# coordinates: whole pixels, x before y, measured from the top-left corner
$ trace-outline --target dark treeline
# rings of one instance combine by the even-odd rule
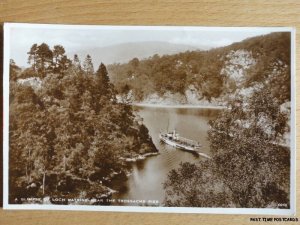
[[[87,75],[91,75],[94,74],[94,67],[91,56],[88,54],[82,64],[77,54],[75,54],[72,60],[67,57],[64,47],[60,45],[55,45],[51,51],[50,47],[45,43],[39,44],[33,44],[28,53],[28,63],[32,66],[21,71],[17,66],[13,60],[11,59],[10,65],[12,66],[14,70],[12,70],[10,75],[10,79],[15,81],[18,79],[24,79],[34,77],[38,77],[42,79],[49,73],[58,74],[62,76],[71,68],[73,68],[73,72],[81,72]]]
[[[81,64],[76,54],[73,60],[67,59],[63,46],[55,46],[52,51],[46,44],[38,45],[34,44],[28,53],[31,67],[22,71],[11,59],[10,74],[10,114],[9,185],[10,203],[18,202],[19,198],[53,196],[97,198],[108,193],[108,188],[103,184],[117,174],[125,176],[126,168],[125,158],[131,158],[141,154],[157,151],[148,133],[148,129],[136,118],[131,106],[117,103],[114,87],[111,83],[105,65],[101,64],[95,73],[91,57],[87,56],[84,62]],[[40,77],[42,83],[41,87],[33,83],[29,84],[19,83],[18,78]]]
[[[108,68],[112,80],[119,93],[125,93],[132,89],[136,101],[141,101],[150,94],[155,93],[162,95],[167,92],[184,94],[189,85],[194,85],[197,89],[202,99],[210,100],[234,92],[236,88],[235,85],[229,87],[225,85],[231,79],[221,72],[225,65],[228,53],[233,50],[246,50],[251,52],[257,63],[252,69],[257,71],[249,71],[244,86],[250,86],[255,82],[260,82],[264,80],[268,74],[268,70],[273,69],[272,63],[279,60],[286,64],[288,63],[290,58],[288,45],[290,36],[289,33],[273,33],[271,34],[247,39],[243,41],[226,47],[218,48],[207,51],[189,51],[172,55],[165,55],[163,56],[155,55],[147,59],[143,59],[133,58],[130,62],[123,64],[112,64]]]
[[[211,127],[208,134],[212,156],[211,160],[203,161],[198,164],[183,163],[179,169],[171,171],[165,184],[166,194],[165,202],[167,206],[219,207],[264,208],[289,208],[290,180],[290,153],[289,144],[284,144],[285,135],[290,136],[290,84],[290,67],[291,61],[290,54],[291,46],[289,33],[279,33],[251,39],[220,49],[213,52],[236,50],[241,48],[251,50],[253,55],[258,55],[261,61],[257,61],[258,66],[249,70],[243,87],[259,86],[253,92],[245,97],[235,95],[228,103],[228,109],[219,114],[218,118],[210,123]],[[282,69],[278,68],[274,62],[282,61]]]

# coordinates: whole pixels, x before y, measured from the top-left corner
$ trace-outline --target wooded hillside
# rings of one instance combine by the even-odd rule
[[[285,76],[282,76],[274,87],[275,90],[279,83],[283,86],[282,92],[278,93],[280,99],[289,98],[290,84],[289,76],[290,72],[289,64],[290,60],[290,33],[272,33],[267,35],[250,38],[238,43],[235,43],[226,47],[218,48],[207,51],[189,51],[182,53],[171,55],[155,55],[147,59],[142,59],[134,58],[126,64],[114,64],[109,66],[108,69],[111,79],[115,86],[118,93],[125,95],[132,89],[133,95],[132,101],[141,102],[154,93],[162,97],[167,93],[176,94],[180,94],[187,97],[186,91],[192,90],[198,100],[205,100],[209,101],[216,100],[220,102],[225,101],[227,97],[238,89],[246,88],[266,79],[274,69],[275,63],[279,70],[286,66]]]
[[[157,151],[148,133],[148,129],[136,118],[131,106],[116,102],[115,90],[109,79],[105,65],[101,64],[95,73],[91,59],[88,55],[86,59],[82,65],[76,57],[72,60],[66,58],[62,47],[53,49],[62,50],[58,54],[51,50],[45,43],[41,45],[34,45],[29,53],[29,57],[32,67],[22,72],[11,59],[10,74],[10,116],[9,175],[10,203],[20,203],[22,198],[56,196],[70,198],[78,197],[85,198],[102,198],[111,194],[111,190],[104,184],[114,176],[124,176],[127,172],[126,158],[133,158],[143,154]]]

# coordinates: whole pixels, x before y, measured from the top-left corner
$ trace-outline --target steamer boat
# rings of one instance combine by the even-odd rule
[[[160,133],[159,136],[160,140],[169,145],[176,148],[182,149],[187,151],[196,152],[201,148],[201,146],[199,142],[182,137],[175,131],[177,130],[173,130],[173,132],[164,133]]]

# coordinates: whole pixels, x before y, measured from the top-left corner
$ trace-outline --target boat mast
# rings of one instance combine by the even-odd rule
[[[168,117],[167,130],[168,133],[169,131],[169,117]]]

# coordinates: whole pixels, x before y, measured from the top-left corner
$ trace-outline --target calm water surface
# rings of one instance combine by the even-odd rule
[[[163,186],[169,172],[173,169],[178,168],[181,162],[198,162],[202,157],[191,153],[177,149],[160,142],[158,135],[160,131],[166,132],[168,128],[169,132],[174,129],[182,136],[200,142],[203,146],[200,151],[209,155],[210,153],[209,144],[207,140],[208,121],[215,118],[220,110],[216,109],[184,109],[164,108],[138,107],[137,112],[143,119],[144,124],[146,125],[153,140],[153,141],[160,153],[158,156],[153,156],[141,161],[132,164],[132,175],[129,176],[127,181],[120,181],[116,180],[112,185],[112,188],[119,191],[113,195],[113,199],[138,200],[146,200],[149,204],[149,199],[158,202],[160,206],[163,202],[165,194]],[[146,205],[144,204],[130,203],[122,205],[131,205],[133,206],[140,205]],[[123,204],[118,203],[115,205],[121,205]]]

